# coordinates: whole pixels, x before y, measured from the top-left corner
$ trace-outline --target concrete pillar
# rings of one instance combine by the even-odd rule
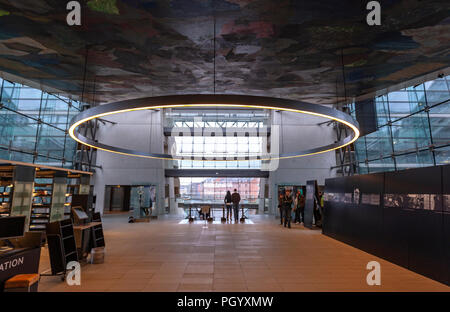
[[[178,207],[178,204],[176,200],[175,191],[175,178],[171,177],[168,178],[169,190],[169,214],[172,215],[183,215],[183,209]]]
[[[169,189],[169,212],[170,214],[174,214],[175,211],[176,213],[176,202],[174,190],[174,179],[173,177],[169,177],[168,179]]]
[[[260,214],[264,214],[264,203],[265,205],[264,193],[266,181],[266,178],[261,178],[260,181],[260,186],[258,199],[259,201],[258,205],[258,209],[257,213]]]

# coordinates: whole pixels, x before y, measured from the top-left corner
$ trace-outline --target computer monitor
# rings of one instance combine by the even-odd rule
[[[85,212],[81,207],[72,207],[72,209],[74,220],[76,224],[83,224],[87,222],[89,218],[87,214]]]
[[[22,237],[24,236],[25,223],[26,217],[24,216],[11,216],[7,217],[0,217],[0,240]]]

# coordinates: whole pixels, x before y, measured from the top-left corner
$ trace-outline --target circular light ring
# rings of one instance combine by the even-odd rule
[[[76,141],[82,144],[101,150],[124,155],[146,158],[169,160],[222,161],[265,160],[294,158],[322,153],[338,149],[348,145],[357,140],[360,134],[358,123],[349,115],[341,111],[321,105],[292,100],[257,96],[235,95],[177,95],[171,96],[152,97],[123,101],[97,106],[84,111],[73,118],[68,134]],[[149,153],[112,146],[97,142],[82,135],[77,129],[80,125],[94,119],[116,114],[134,111],[154,109],[173,108],[182,108],[185,107],[192,107],[196,108],[207,107],[242,108],[267,109],[300,113],[321,117],[339,122],[350,128],[353,133],[347,137],[332,144],[293,153],[288,153],[277,155],[238,157],[219,159],[201,158],[192,156],[188,157]]]

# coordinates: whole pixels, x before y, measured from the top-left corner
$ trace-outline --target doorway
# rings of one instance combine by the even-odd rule
[[[105,200],[104,213],[111,213],[126,212],[130,210],[130,186],[114,185],[116,186],[105,186]]]

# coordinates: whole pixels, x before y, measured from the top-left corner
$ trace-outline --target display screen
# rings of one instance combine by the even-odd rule
[[[82,210],[83,209],[78,208],[73,208],[73,211],[76,216],[78,219],[79,220],[89,219],[88,218],[87,214]]]
[[[18,237],[22,237],[24,235],[25,221],[26,217],[24,216],[16,216],[12,217],[0,217],[0,240],[3,239]]]

